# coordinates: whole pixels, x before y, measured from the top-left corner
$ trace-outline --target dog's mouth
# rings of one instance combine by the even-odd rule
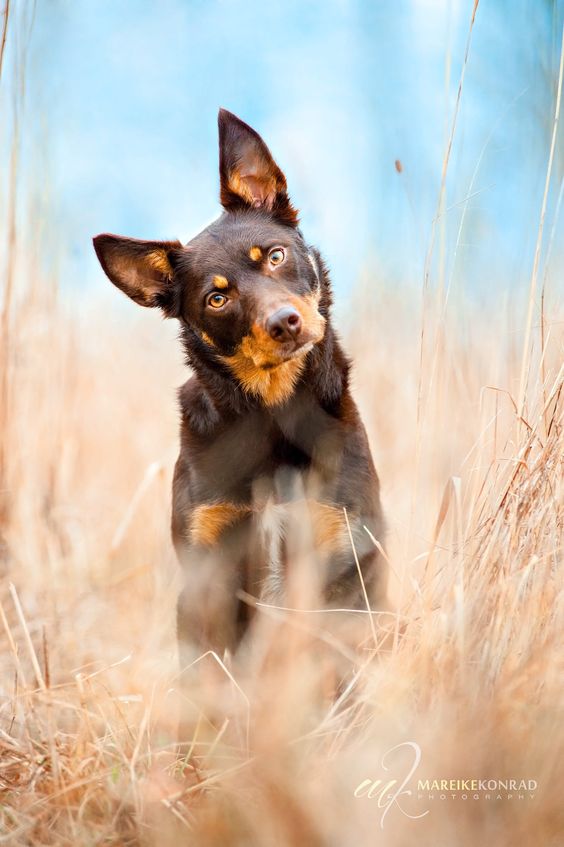
[[[277,351],[277,355],[274,358],[271,351],[268,351],[269,357],[269,361],[255,362],[257,366],[264,370],[272,370],[289,361],[306,355],[313,349],[315,342],[311,340],[305,340],[303,341],[289,342],[284,345],[279,345],[280,349]]]
[[[248,375],[254,371],[256,375],[263,374],[275,374],[284,364],[295,363],[297,367],[314,347],[318,339],[306,338],[263,347],[253,336],[247,336],[234,355],[224,357],[224,361],[234,370],[239,373],[244,372]]]

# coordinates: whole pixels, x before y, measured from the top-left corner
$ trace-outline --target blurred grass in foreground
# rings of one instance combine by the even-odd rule
[[[432,385],[426,382],[424,422],[416,430],[418,337],[413,305],[391,295],[376,302],[347,345],[356,359],[355,385],[372,438],[390,529],[386,547],[393,571],[392,596],[400,602],[397,637],[388,649],[375,654],[371,642],[361,645],[351,669],[356,681],[335,706],[330,700],[332,661],[347,649],[327,640],[321,615],[261,609],[261,655],[233,682],[216,678],[193,697],[203,710],[182,770],[174,758],[176,664],[174,636],[175,563],[169,539],[169,486],[177,444],[173,386],[182,376],[173,328],[143,313],[134,324],[110,320],[111,291],[106,303],[70,315],[63,307],[17,309],[12,326],[7,467],[8,514],[3,530],[0,744],[3,829],[18,843],[57,844],[115,843],[306,844],[402,844],[411,837],[430,844],[550,843],[562,826],[560,751],[564,740],[561,718],[563,457],[562,372],[558,373],[559,325],[555,318],[544,357],[545,381],[533,364],[524,415],[515,414],[514,393],[519,379],[520,353],[505,315],[482,314],[467,314],[463,340],[456,327],[444,327]],[[416,822],[391,809],[381,834],[378,804],[352,796],[362,778],[385,778],[379,761],[386,749],[409,739],[423,748],[419,777],[511,777],[536,779],[540,785],[533,801],[412,801],[409,810],[431,812]]]

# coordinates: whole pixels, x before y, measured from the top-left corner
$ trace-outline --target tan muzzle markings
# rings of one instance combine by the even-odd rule
[[[279,308],[290,305],[298,311],[302,321],[302,329],[298,339],[300,346],[288,354],[287,347],[271,337],[264,327],[267,315],[261,320],[255,321],[249,334],[244,337],[234,355],[223,358],[245,391],[261,398],[266,405],[271,406],[285,402],[291,395],[305,364],[305,357],[312,347],[323,339],[326,320],[318,311],[319,292],[301,297],[290,294],[280,298],[277,303],[269,302],[268,310],[263,307],[262,311],[271,314]]]

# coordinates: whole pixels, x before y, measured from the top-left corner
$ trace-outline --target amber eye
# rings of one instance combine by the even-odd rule
[[[284,261],[285,257],[285,253],[284,249],[280,247],[276,247],[271,250],[269,254],[269,261],[271,265],[275,266],[280,265]]]
[[[206,304],[214,309],[219,309],[223,307],[227,302],[228,298],[222,294],[215,292],[213,292],[207,297]]]

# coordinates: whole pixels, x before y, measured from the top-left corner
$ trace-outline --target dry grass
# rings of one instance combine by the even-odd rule
[[[299,616],[263,608],[259,651],[247,670],[233,669],[234,683],[222,672],[194,677],[194,699],[202,714],[184,759],[176,759],[174,744],[177,676],[173,624],[177,572],[168,536],[170,474],[177,446],[173,386],[183,378],[173,327],[144,312],[125,322],[110,291],[104,303],[71,310],[28,301],[13,313],[6,487],[8,511],[3,540],[0,762],[3,842],[18,844],[403,844],[552,843],[562,836],[561,710],[562,638],[563,405],[558,316],[553,310],[541,384],[539,356],[534,357],[524,417],[519,418],[513,397],[519,378],[520,349],[506,318],[478,314],[466,305],[464,334],[456,324],[434,328],[422,378],[424,409],[419,433],[416,426],[419,344],[416,309],[388,294],[355,332],[356,392],[366,418],[382,480],[390,531],[386,545],[393,569],[392,592],[402,612],[392,649],[375,654],[369,640],[350,663],[352,686],[335,705],[329,698],[332,659],[347,650],[327,637],[319,613]],[[419,743],[423,757],[415,778],[522,778],[538,780],[534,799],[481,800],[402,798],[403,809],[430,814],[414,821],[392,805],[383,821],[377,800],[355,798],[354,790],[363,779],[399,778],[408,768],[399,755],[384,772],[381,755],[406,739]],[[327,646],[320,657],[318,634]]]

